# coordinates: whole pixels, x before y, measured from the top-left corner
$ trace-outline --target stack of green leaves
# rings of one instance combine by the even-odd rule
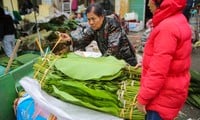
[[[10,58],[6,56],[3,56],[2,58],[1,56],[0,65],[6,68],[9,60]],[[21,63],[15,60],[14,60],[12,64],[11,65],[11,69],[10,67],[11,70],[15,69],[23,64],[21,64]]]
[[[132,66],[128,66],[123,60],[119,60],[111,56],[107,57],[94,58],[88,57],[83,57],[76,55],[73,53],[69,53],[66,55],[60,56],[56,56],[52,54],[47,55],[45,58],[40,58],[34,65],[34,77],[38,80],[41,85],[43,90],[49,94],[56,97],[61,100],[68,102],[85,107],[100,111],[107,113],[124,118],[129,119],[135,119],[140,120],[144,119],[144,115],[135,109],[135,98],[139,89],[139,85],[140,69],[135,70]]]
[[[189,89],[189,94],[187,99],[187,103],[193,106],[195,106],[195,107],[200,109],[200,86],[199,88],[200,84],[200,73],[194,70],[192,70],[190,71],[191,77],[191,79]]]
[[[11,70],[15,69],[32,60],[35,58],[39,57],[39,55],[35,54],[27,53],[29,54],[24,54],[19,56],[14,59],[11,65],[11,69],[10,67]],[[8,63],[10,58],[6,56],[2,56],[0,61],[0,65],[4,67],[7,67]]]
[[[60,17],[56,18],[54,18],[49,21],[50,22],[44,23],[40,23],[39,26],[42,31],[44,29],[48,31],[50,30],[53,31],[68,32],[69,32],[76,29],[78,24],[77,23],[75,20],[71,19],[60,19]]]

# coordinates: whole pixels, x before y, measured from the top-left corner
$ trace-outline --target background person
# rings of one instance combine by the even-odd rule
[[[32,12],[34,6],[33,5],[31,1],[32,0],[24,0],[22,6],[20,8],[20,14],[23,15],[28,14]]]
[[[195,0],[187,0],[187,3],[185,9],[184,8],[183,13],[187,19],[189,22],[189,20],[191,16],[191,10],[195,3]]]
[[[6,15],[4,12],[4,9],[0,7],[0,39],[2,42],[3,48],[5,52],[5,54],[9,57],[10,57],[14,48],[15,44],[15,34],[16,30],[15,29],[13,20],[11,16],[10,15]]]
[[[72,40],[73,44],[73,46],[77,49],[82,49],[86,47],[88,45],[94,40],[96,41],[101,52],[104,56],[112,55],[119,59],[123,59],[128,63],[131,65],[135,66],[137,63],[135,52],[126,34],[120,25],[120,22],[113,17],[114,18],[106,17],[105,18],[103,11],[104,11],[99,4],[92,4],[87,8],[86,12],[88,20],[90,27],[86,29],[82,37],[78,40],[74,40],[76,39],[72,38],[67,34],[62,34],[63,40],[70,41]]]
[[[190,78],[190,74],[189,72],[190,68],[190,64],[191,44],[191,29],[188,23],[186,18],[182,12],[186,4],[186,0],[149,0],[149,5],[150,9],[153,14],[152,22],[153,24],[153,28],[147,41],[145,45],[143,57],[142,67],[141,84],[137,99],[137,108],[142,112],[146,114],[146,120],[174,120],[180,110],[183,106],[185,102],[187,97]]]
[[[75,20],[79,23],[85,22],[84,21],[84,20],[83,16],[81,12],[77,12],[76,15],[76,16]]]

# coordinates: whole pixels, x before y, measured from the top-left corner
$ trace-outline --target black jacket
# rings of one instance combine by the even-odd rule
[[[0,39],[2,40],[4,35],[10,35],[15,34],[16,30],[15,31],[14,23],[11,16],[9,15],[4,15],[0,17]]]
[[[4,32],[3,26],[4,28],[3,22],[2,24],[0,19],[0,41],[3,40],[4,35],[3,31]]]
[[[123,59],[128,63],[131,65],[135,66],[137,63],[135,52],[126,34],[120,25],[119,21],[117,19],[108,17],[105,17],[102,27],[98,30],[95,31],[90,28],[87,29],[83,34],[82,38],[81,38],[78,40],[73,40],[73,44],[75,48],[82,49],[86,47],[86,46],[90,44],[92,40],[94,40],[96,41],[101,52],[104,56],[110,55],[114,56],[119,59]]]

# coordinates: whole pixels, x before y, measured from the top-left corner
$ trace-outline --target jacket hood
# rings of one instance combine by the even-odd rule
[[[180,13],[182,12],[186,4],[186,0],[163,0],[163,1],[160,6],[160,7],[157,8],[154,14],[152,21],[154,26],[157,26],[160,22],[166,18],[167,18],[175,14]]]

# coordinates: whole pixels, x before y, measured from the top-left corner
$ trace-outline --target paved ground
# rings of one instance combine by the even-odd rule
[[[189,105],[186,104],[182,110],[179,117],[179,120],[200,120],[200,109],[198,109]],[[192,70],[196,70],[196,71],[200,72],[200,48],[195,48],[197,49],[193,49],[191,57],[192,57],[191,68]]]
[[[191,69],[198,70],[196,71],[200,72],[200,47],[198,48],[193,49],[192,56],[191,55],[192,59]]]
[[[186,104],[185,104],[183,108],[180,112],[178,117],[177,120],[200,120],[200,109],[198,109],[190,105]],[[134,46],[135,47],[137,52],[139,56],[143,54],[139,52],[140,48],[141,47],[139,47],[141,43],[140,40],[141,36],[143,32],[143,31],[141,32],[129,32],[128,36],[131,42]],[[192,58],[191,69],[196,70],[199,72],[200,72],[200,48],[196,48],[198,49],[193,49],[192,55],[191,56]]]

